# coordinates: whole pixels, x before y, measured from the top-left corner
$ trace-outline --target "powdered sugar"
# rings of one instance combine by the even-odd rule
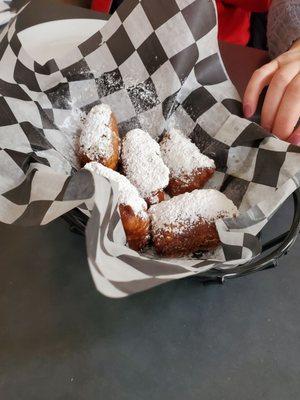
[[[151,215],[153,229],[166,231],[171,230],[180,232],[181,230],[198,222],[200,218],[201,218],[209,222],[214,222],[218,219],[223,218],[228,218],[236,216],[238,211],[232,201],[230,200],[222,193],[212,189],[207,189],[205,190],[196,190],[190,193],[185,193],[153,206],[149,209],[150,217]]]
[[[112,114],[111,108],[106,104],[102,104],[93,107],[87,116],[83,124],[82,132],[79,140],[79,144],[81,148],[87,157],[92,160],[103,158],[107,159],[112,156],[114,150],[113,147],[113,133],[110,127],[111,118]]]
[[[78,136],[78,132],[79,132],[83,129],[86,116],[86,114],[78,108],[72,106],[71,110],[70,115],[62,121],[62,123],[58,125],[59,129],[63,131],[65,133],[69,135],[73,135],[75,138]],[[73,142],[75,143],[75,139]]]
[[[150,78],[146,81],[133,86],[128,87],[128,92],[130,93],[130,97],[136,110],[139,115],[146,110],[150,109],[159,104],[158,98],[157,97],[156,90]]]
[[[179,177],[190,174],[197,169],[215,168],[215,164],[213,160],[202,154],[194,143],[192,143],[190,139],[182,135],[180,131],[176,129],[172,129],[165,136],[160,144],[162,158],[164,162],[170,170],[171,177]]]
[[[118,183],[119,187],[119,204],[127,205],[131,207],[135,214],[140,216],[142,218],[147,219],[148,215],[146,211],[147,209],[147,205],[145,201],[141,197],[137,189],[130,182],[126,177],[117,172],[113,170],[108,168],[101,164],[96,162],[87,163],[84,168],[88,170],[104,177],[110,180]]]
[[[62,132],[62,135],[58,135],[56,131],[51,129],[45,130],[45,135],[49,141],[54,147],[58,151],[69,161],[75,169],[80,168],[78,157],[78,145],[84,119],[86,114],[78,108],[74,106],[74,102],[68,101],[69,109],[54,110],[53,115],[49,116],[50,121],[54,120],[53,121],[58,129]]]
[[[162,161],[159,144],[155,140],[151,138],[149,134],[140,129],[135,129],[129,132],[128,132],[123,141],[122,154],[122,164],[127,177],[133,185],[135,185],[143,198],[149,198],[158,191],[163,189],[169,184],[169,170]]]

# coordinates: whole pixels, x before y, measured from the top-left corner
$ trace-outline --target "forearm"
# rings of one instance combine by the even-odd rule
[[[273,0],[269,13],[268,20],[268,41],[270,54],[272,58],[276,57],[281,54],[287,51],[296,40],[300,38],[300,0]]]
[[[223,0],[223,3],[229,5],[236,6],[251,12],[264,12],[268,11],[269,6],[271,2],[271,0]]]

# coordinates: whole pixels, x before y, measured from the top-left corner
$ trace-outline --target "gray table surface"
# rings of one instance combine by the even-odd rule
[[[149,400],[173,399],[178,400],[296,400],[300,393],[300,320],[299,311],[300,297],[299,240],[288,255],[281,260],[278,268],[228,282],[222,286],[203,286],[195,278],[178,281],[123,300],[111,300],[102,296],[95,290],[87,264],[84,238],[71,233],[63,221],[59,220],[41,228],[21,228],[0,224],[0,399],[7,400]],[[290,200],[275,217],[264,235],[270,237],[288,228],[293,205]]]

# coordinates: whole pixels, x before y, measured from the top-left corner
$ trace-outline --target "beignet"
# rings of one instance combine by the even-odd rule
[[[159,145],[149,134],[140,129],[135,129],[127,133],[122,143],[122,150],[121,154],[122,170],[131,183],[137,188],[141,196],[146,200],[149,205],[158,203],[164,199],[164,188],[169,184],[169,170],[162,160]]]
[[[118,200],[121,219],[125,232],[128,245],[131,249],[138,251],[142,250],[147,244],[150,237],[149,233],[150,229],[150,219],[147,210],[147,204],[140,196],[137,189],[132,185],[126,177],[96,162],[93,162],[86,164],[85,168],[112,181],[118,182],[119,188],[119,198]]]
[[[93,161],[98,162],[109,168],[114,170],[117,169],[119,158],[119,149],[120,143],[117,122],[109,106],[105,104],[94,106],[91,110],[84,121],[82,131],[79,140],[79,157],[81,166]]]
[[[149,208],[149,213],[151,220],[151,230],[153,243],[157,253],[162,256],[175,257],[186,256],[194,252],[201,250],[210,250],[216,248],[220,243],[219,237],[215,223],[218,219],[233,217],[237,215],[238,211],[233,202],[220,192],[212,189],[203,189],[179,195],[169,200],[153,206]]]
[[[192,192],[193,190],[202,188],[215,172],[215,165],[214,161],[201,153],[195,144],[192,143],[190,139],[182,135],[180,131],[176,129],[172,129],[165,134],[160,144],[162,159],[170,171],[170,179],[169,184],[166,190],[169,195],[174,196],[187,192]]]

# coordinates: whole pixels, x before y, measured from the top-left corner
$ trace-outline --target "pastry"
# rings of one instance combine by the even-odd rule
[[[118,200],[121,219],[127,239],[128,246],[132,249],[138,251],[142,250],[147,244],[149,240],[150,220],[147,211],[147,204],[140,196],[137,189],[132,185],[126,177],[96,162],[92,162],[85,165],[85,168],[112,181],[117,182],[119,186],[119,198]]]
[[[192,143],[190,139],[182,135],[180,131],[176,129],[172,129],[165,134],[160,144],[162,159],[170,171],[170,179],[169,184],[166,190],[172,197],[187,192],[192,192],[193,190],[202,188],[215,172],[215,165],[214,161],[201,153],[195,144]]]
[[[102,163],[105,166],[114,170],[117,169],[119,158],[119,137],[117,123],[115,118],[109,106],[105,104],[101,104],[93,107],[83,123],[82,131],[79,140],[79,157],[81,166],[93,161]]]
[[[188,255],[199,250],[210,250],[215,248],[221,243],[218,234],[215,223],[217,219],[235,217],[238,212],[233,202],[220,192],[212,189],[203,189],[179,195],[161,203],[150,207],[149,212],[151,220],[151,230],[153,243],[157,253],[162,256],[175,257]]]
[[[121,154],[122,170],[131,183],[138,189],[141,196],[146,200],[149,205],[158,203],[164,199],[164,188],[169,184],[169,170],[164,163],[161,157],[159,144],[147,133],[140,129],[135,129],[127,133],[122,143],[122,150]]]

